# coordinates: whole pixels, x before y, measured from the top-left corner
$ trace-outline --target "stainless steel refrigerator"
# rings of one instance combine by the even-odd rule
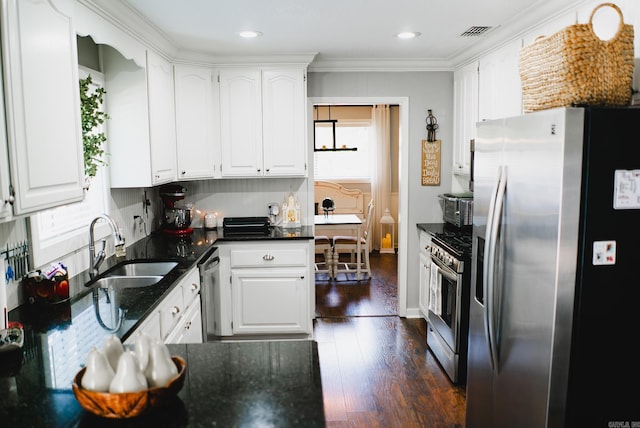
[[[640,355],[636,352],[640,335],[640,155],[640,108],[593,108],[553,109],[505,119],[479,122],[475,141],[473,247],[466,418],[466,428],[583,427],[640,426]]]

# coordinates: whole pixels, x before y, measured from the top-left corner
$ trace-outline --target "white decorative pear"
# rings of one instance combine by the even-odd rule
[[[156,342],[151,345],[149,357],[149,363],[145,372],[146,377],[150,387],[162,387],[167,385],[169,381],[178,374],[177,367],[171,358],[170,353],[166,345],[160,342]]]
[[[139,367],[142,372],[145,371],[148,364],[151,344],[153,343],[153,338],[147,334],[143,332],[139,332],[136,336],[134,340],[134,352],[137,358]]]
[[[124,351],[124,348],[119,338],[114,335],[110,335],[104,339],[102,351],[107,358],[114,372],[117,371],[118,363],[120,357]]]
[[[123,352],[119,359],[117,369],[115,375],[110,383],[109,392],[114,393],[135,392],[147,389],[147,385],[146,380],[139,369],[137,359],[132,351],[127,350]]]
[[[114,376],[114,372],[107,359],[101,351],[94,347],[92,347],[87,358],[86,370],[81,380],[81,386],[85,389],[100,392],[107,392]]]

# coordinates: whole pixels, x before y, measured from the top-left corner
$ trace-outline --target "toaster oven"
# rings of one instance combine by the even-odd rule
[[[449,223],[457,227],[471,226],[473,222],[473,193],[464,193],[456,194],[446,193],[438,196],[442,200],[443,219],[445,223]]]

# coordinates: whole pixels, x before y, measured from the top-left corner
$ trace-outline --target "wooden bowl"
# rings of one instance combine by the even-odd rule
[[[130,418],[148,413],[154,409],[161,406],[171,400],[182,388],[184,384],[186,371],[186,363],[184,359],[178,356],[171,357],[179,372],[165,387],[154,387],[143,391],[127,393],[116,393],[98,392],[85,389],[81,386],[81,380],[87,368],[83,368],[75,375],[72,387],[73,391],[77,400],[84,409],[96,415],[107,418]]]

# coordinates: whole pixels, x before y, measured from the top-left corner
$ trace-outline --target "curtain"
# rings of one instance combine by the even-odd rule
[[[390,208],[392,184],[391,169],[391,148],[390,119],[390,109],[389,105],[374,105],[372,112],[372,136],[374,147],[374,170],[372,176],[372,187],[371,192],[374,202],[372,238],[373,248],[380,249],[381,244],[380,239],[381,227],[379,221],[383,214],[386,208]]]

